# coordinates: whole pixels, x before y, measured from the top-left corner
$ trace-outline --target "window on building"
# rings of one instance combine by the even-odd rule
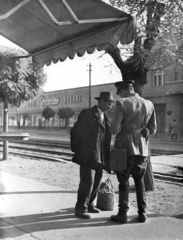
[[[64,98],[64,102],[65,104],[72,103],[78,103],[82,102],[82,95],[76,94],[77,95],[65,96]]]
[[[74,103],[76,103],[76,95],[73,96],[74,100]]]
[[[72,96],[69,96],[69,102],[67,103],[72,103]]]
[[[70,103],[70,98],[71,97],[67,96],[67,103]]]
[[[154,87],[163,86],[164,84],[165,78],[165,74],[164,70],[160,69],[161,70],[155,70],[153,73],[153,85]]]
[[[178,67],[174,67],[174,76],[173,80],[176,81],[183,80],[183,68]]]
[[[80,95],[80,102],[82,102],[82,95]]]
[[[77,93],[76,97],[76,101],[78,104],[79,100],[79,95]]]

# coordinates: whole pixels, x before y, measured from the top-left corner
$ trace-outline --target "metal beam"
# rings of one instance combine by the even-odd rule
[[[7,18],[13,14],[25,5],[30,1],[32,0],[25,0],[19,4],[6,13],[0,16],[0,20],[6,19]]]

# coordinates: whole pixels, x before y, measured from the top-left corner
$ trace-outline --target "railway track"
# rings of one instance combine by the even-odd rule
[[[70,149],[70,144],[66,142],[55,142],[45,141],[45,140],[41,142],[36,140],[30,140],[32,141],[9,142],[9,154],[14,155],[25,157],[32,159],[40,159],[48,161],[65,162],[71,161],[73,154],[73,153]],[[174,183],[178,183],[183,184],[183,175],[166,174],[164,173],[157,172],[153,172],[155,180],[156,179],[162,181],[168,181]],[[0,143],[0,150],[2,153],[3,149],[3,143]],[[169,155],[175,154],[175,152],[171,152]],[[166,151],[166,156],[168,153],[168,151]],[[157,155],[157,151],[156,153],[153,155]],[[164,151],[163,154],[165,154]]]
[[[50,161],[64,161],[62,160],[70,161],[73,155],[73,153],[71,152],[69,144],[60,142],[55,143],[49,142],[43,142],[33,141],[21,142],[15,141],[17,142],[9,142],[9,154],[18,155],[27,157],[31,158],[42,159]],[[0,147],[4,146],[0,142]],[[1,148],[0,151],[4,151]]]
[[[28,145],[36,146],[48,147],[59,148],[70,149],[70,143],[65,141],[55,141],[45,140],[43,141],[35,139],[30,139],[32,140],[21,142],[23,141],[12,141],[12,143],[19,143],[21,145]],[[155,149],[151,149],[151,154],[152,156],[167,155],[183,154],[183,151],[175,151],[167,150]],[[0,145],[1,147],[1,143]]]

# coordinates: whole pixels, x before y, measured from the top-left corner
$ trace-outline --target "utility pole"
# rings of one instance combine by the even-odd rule
[[[91,108],[91,70],[92,72],[91,67],[92,66],[90,62],[89,65],[89,108]]]
[[[8,103],[6,99],[5,98],[4,105],[4,109],[3,124],[3,132],[8,132]],[[8,140],[6,139],[7,140],[3,140],[3,160],[8,160]]]

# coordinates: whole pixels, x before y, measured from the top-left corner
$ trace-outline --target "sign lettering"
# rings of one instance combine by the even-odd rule
[[[50,96],[47,97],[43,95],[43,96],[40,97],[40,101],[42,106],[54,105],[58,105],[60,103],[60,99],[54,95]]]

